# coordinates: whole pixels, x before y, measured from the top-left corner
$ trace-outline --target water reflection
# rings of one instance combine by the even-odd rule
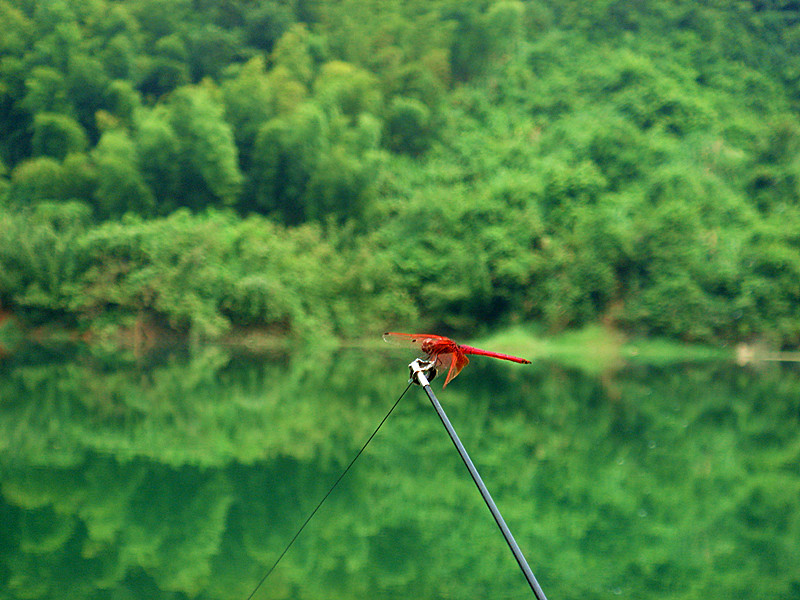
[[[367,358],[357,350],[256,360],[218,348],[168,352],[144,362],[95,355],[84,348],[65,348],[55,352],[25,351],[0,365],[0,598],[245,598],[405,386],[406,369],[396,355]],[[789,366],[754,372],[727,365],[687,365],[671,368],[632,368],[597,378],[545,364],[526,368],[477,361],[440,397],[547,594],[553,598],[595,597],[660,598],[800,597],[800,433],[800,373]],[[528,598],[531,593],[422,392],[412,390],[261,590],[256,598]]]

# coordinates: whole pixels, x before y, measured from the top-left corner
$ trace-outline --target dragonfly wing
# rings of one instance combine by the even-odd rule
[[[435,359],[438,355],[452,351],[458,346],[448,338],[432,334],[412,334],[393,332],[387,332],[382,335],[384,340],[394,345],[399,345],[413,348],[424,353],[430,359]]]
[[[469,362],[469,360],[466,355],[460,352],[455,352],[444,355],[440,355],[439,360],[447,356],[449,367],[446,379],[442,388],[446,387],[449,382],[457,376],[460,372]]]
[[[448,338],[432,334],[413,334],[393,332],[387,332],[383,334],[383,339],[387,342],[394,345],[412,346],[414,347],[421,348],[423,343],[427,340],[438,342],[442,340],[448,340]]]

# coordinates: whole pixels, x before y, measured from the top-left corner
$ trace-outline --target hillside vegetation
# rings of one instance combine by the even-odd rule
[[[0,0],[0,305],[28,323],[56,323],[90,331],[145,322],[213,339],[241,326],[301,338],[325,334],[354,338],[392,325],[461,330],[534,322],[551,331],[604,321],[628,332],[715,343],[755,338],[790,347],[800,343],[800,15],[791,3],[645,0],[641,2],[387,0],[70,0]]]

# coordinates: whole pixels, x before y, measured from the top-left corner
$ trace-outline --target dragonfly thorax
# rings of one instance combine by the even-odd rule
[[[457,344],[450,340],[437,339],[433,338],[422,339],[420,346],[421,350],[432,357],[444,354],[457,353],[459,348]]]

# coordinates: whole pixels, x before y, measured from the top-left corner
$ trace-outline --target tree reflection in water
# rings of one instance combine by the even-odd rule
[[[219,348],[166,353],[148,364],[71,349],[20,353],[0,365],[0,582],[7,598],[244,598],[401,391],[406,374],[393,357],[374,356],[365,378],[364,354],[353,349],[335,355],[247,358]],[[548,596],[658,598],[795,597],[800,590],[800,495],[799,370],[791,365],[752,372],[725,363],[625,369],[597,376],[541,364],[523,372],[485,363],[440,396]],[[257,598],[405,598],[526,597],[526,585],[436,417],[420,392],[409,394],[258,594]]]

